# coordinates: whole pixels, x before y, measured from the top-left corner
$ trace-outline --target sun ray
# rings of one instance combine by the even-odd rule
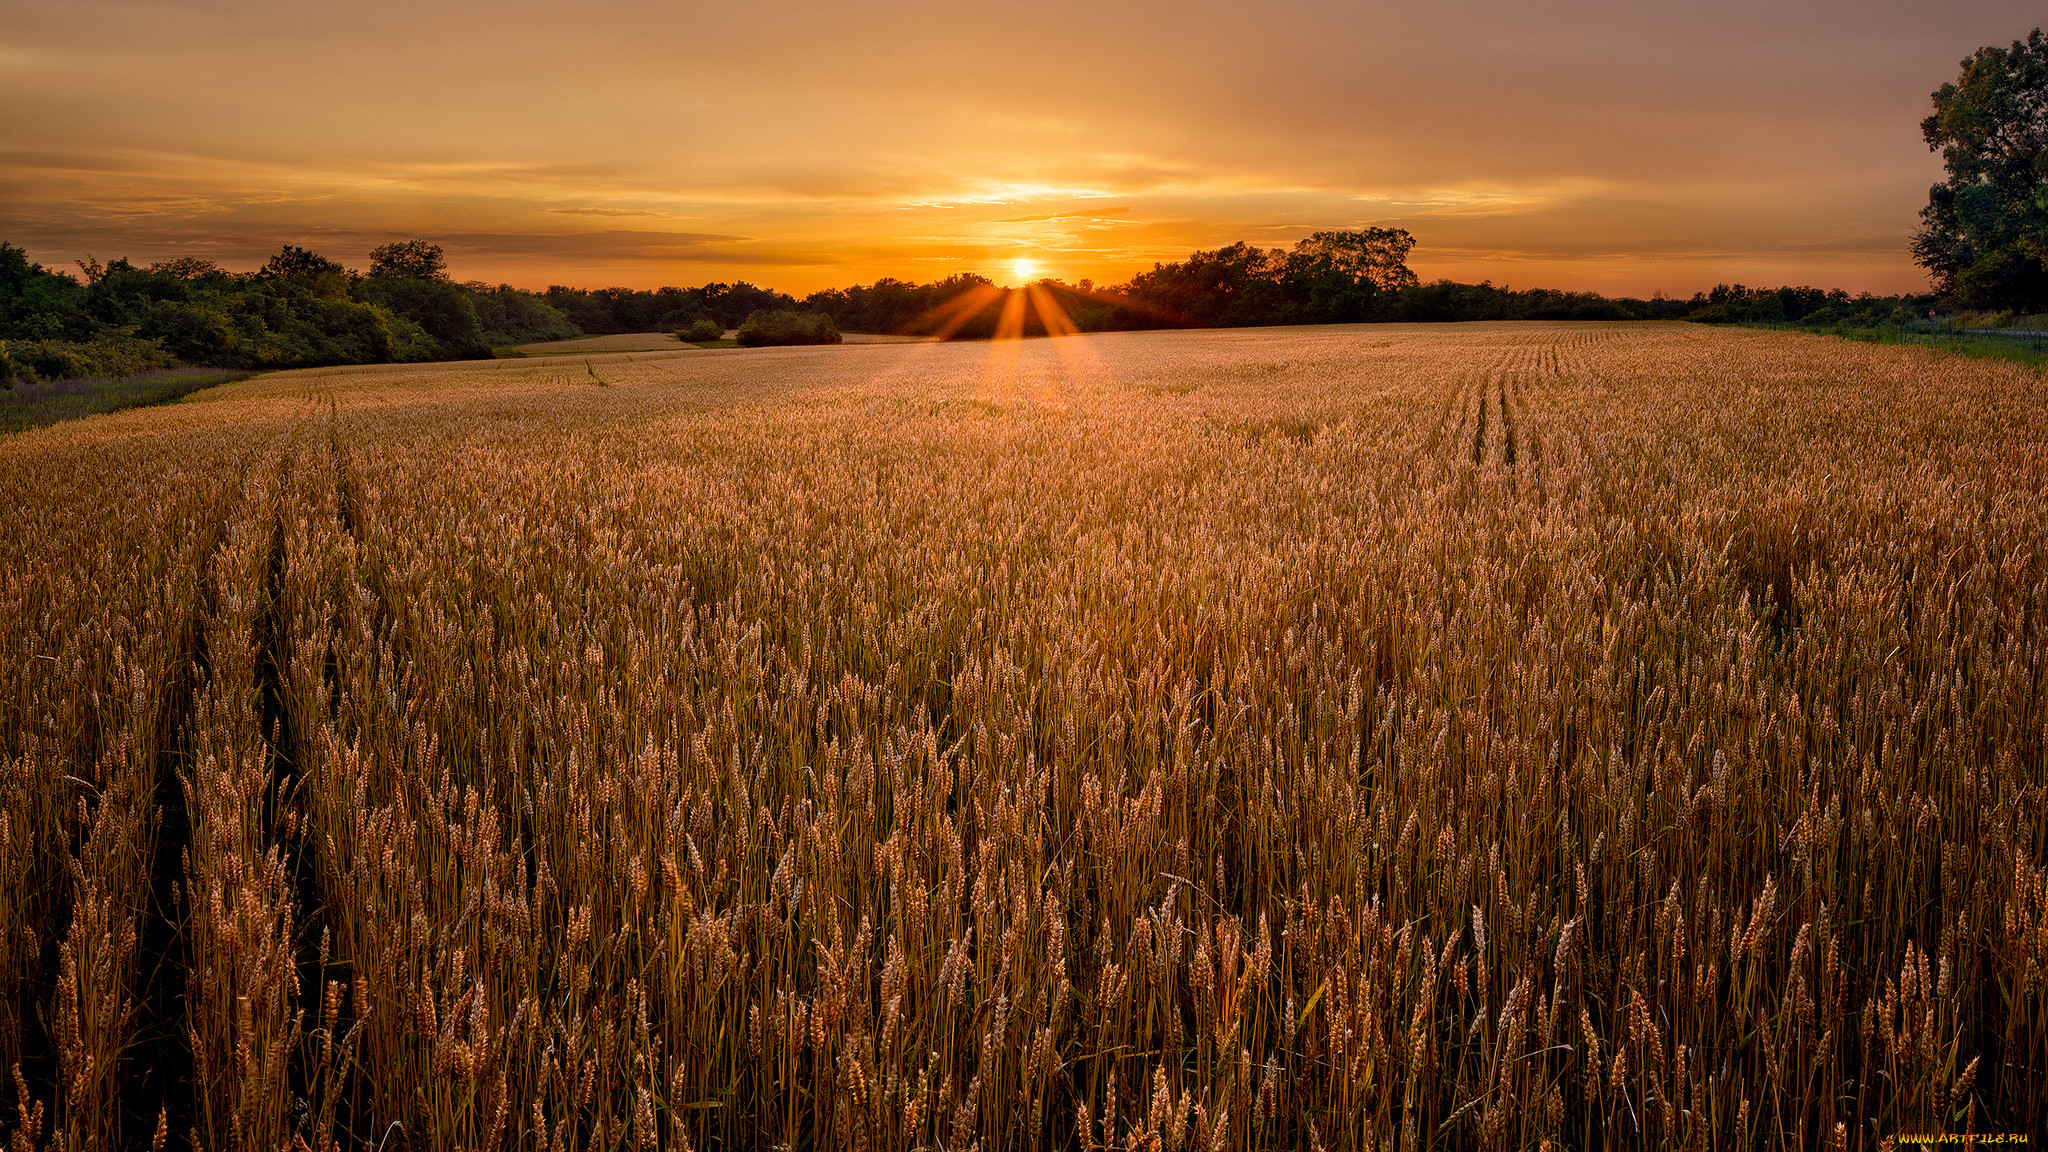
[[[905,326],[907,332],[917,333],[930,322],[937,321],[937,325],[927,338],[936,341],[946,340],[983,313],[1004,295],[1002,290],[986,283],[969,289],[947,301],[928,310]]]
[[[1024,330],[1027,296],[1022,290],[1011,290],[1005,297],[995,336],[996,341],[1014,341],[1022,338]]]
[[[1190,318],[1174,310],[1118,293],[1096,289],[1085,290],[1074,287],[1074,292],[1078,295],[1123,309],[1165,320],[1175,326],[1197,326]]]
[[[1079,330],[1057,299],[1042,283],[1034,283],[1027,286],[1024,290],[1033,308],[1048,336],[1060,336],[1076,334]]]
[[[1034,284],[1030,291],[1032,302],[1049,337],[1048,342],[1064,366],[1069,382],[1076,385],[1103,380],[1107,373],[1105,365],[1096,355],[1091,341],[1084,337],[1056,295],[1042,284]],[[1069,389],[1084,397],[1077,389]]]

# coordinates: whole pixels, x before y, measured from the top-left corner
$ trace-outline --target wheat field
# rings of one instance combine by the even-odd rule
[[[1517,324],[1150,333],[974,345],[876,345],[300,371],[0,440],[0,1136],[11,1149],[379,1150],[1697,1148],[1882,1147],[1915,1133],[2027,1131],[2048,1111],[2048,377],[2024,367],[1791,334],[1659,325]]]

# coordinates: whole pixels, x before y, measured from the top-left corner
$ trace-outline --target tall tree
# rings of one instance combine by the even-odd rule
[[[1984,47],[1962,62],[1959,78],[1932,93],[1934,113],[1921,123],[1929,147],[1942,153],[1949,179],[1933,187],[1911,247],[1916,262],[1930,271],[1937,291],[1968,307],[2030,309],[2048,307],[2048,148],[2048,40],[2038,28],[2024,41],[2014,41],[2010,48]]]
[[[1418,279],[1405,262],[1416,241],[1405,229],[1372,227],[1361,230],[1316,232],[1296,245],[1295,255],[1311,259],[1327,259],[1334,269],[1356,281],[1365,281],[1380,290],[1391,290],[1416,286]]]

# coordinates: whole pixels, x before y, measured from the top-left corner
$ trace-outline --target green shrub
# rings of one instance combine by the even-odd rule
[[[691,343],[701,343],[715,341],[723,338],[724,327],[716,321],[707,317],[701,317],[677,330],[675,334],[679,340]]]
[[[17,383],[32,383],[36,378],[34,372],[25,364],[18,362],[10,351],[7,340],[0,340],[0,389],[11,391]]]
[[[90,341],[46,340],[8,342],[6,356],[17,381],[68,379],[88,377],[115,378],[175,367],[178,362],[158,342],[123,334],[109,334]]]
[[[822,313],[787,310],[757,310],[748,316],[737,332],[737,341],[741,346],[750,347],[840,343],[841,338],[830,317]]]

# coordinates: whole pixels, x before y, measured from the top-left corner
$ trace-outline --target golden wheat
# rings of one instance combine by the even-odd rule
[[[253,379],[180,406],[30,433],[0,445],[6,804],[0,812],[0,1059],[22,1069],[0,1117],[16,1148],[136,1146],[470,1149],[1496,1147],[1877,1144],[1910,1132],[2018,1129],[2048,1108],[2047,638],[2048,380],[2024,368],[1800,336],[1651,325],[1469,325],[1108,336],[1014,343],[611,357],[598,388],[581,360],[317,371]]]

